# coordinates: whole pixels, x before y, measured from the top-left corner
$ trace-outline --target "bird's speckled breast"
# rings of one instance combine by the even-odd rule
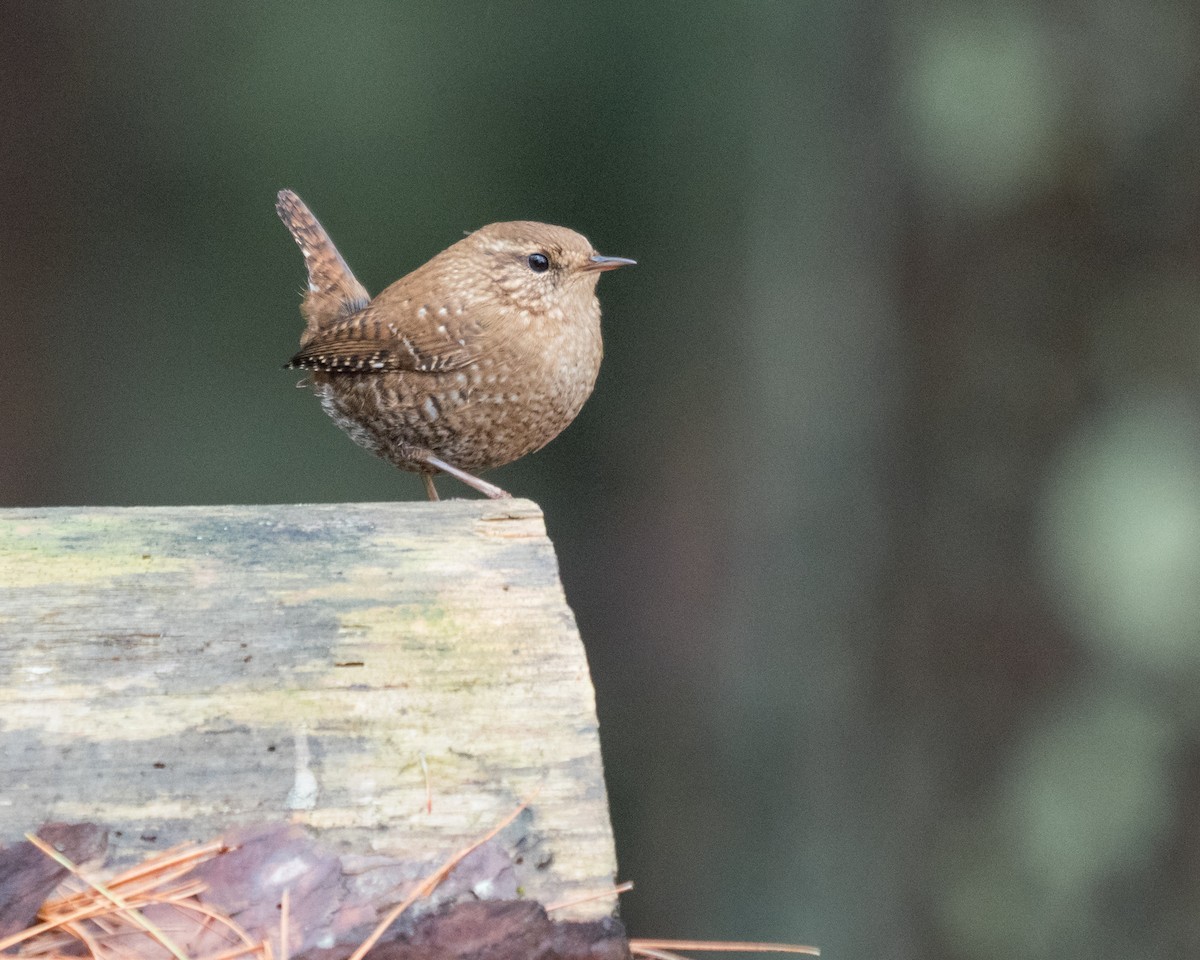
[[[431,373],[402,371],[382,373],[313,373],[314,390],[326,412],[355,442],[404,469],[419,470],[404,448],[419,447],[464,470],[475,471],[501,466],[544,446],[572,422],[593,390],[602,358],[599,303],[593,296],[588,307],[568,324],[557,310],[544,317],[516,317],[517,333],[460,370]]]

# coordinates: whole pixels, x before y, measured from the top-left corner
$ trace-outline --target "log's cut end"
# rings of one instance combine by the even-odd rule
[[[601,764],[593,693],[580,636],[564,596],[540,509],[530,501],[0,510],[0,843],[11,842],[46,820],[91,821],[108,826],[117,857],[130,860],[188,839],[205,841],[238,824],[287,819],[310,827],[321,840],[348,851],[434,862],[489,830],[529,794],[536,799],[505,837],[514,851],[522,892],[547,904],[612,887],[615,860]],[[593,916],[613,909],[612,897],[588,903],[576,913]]]

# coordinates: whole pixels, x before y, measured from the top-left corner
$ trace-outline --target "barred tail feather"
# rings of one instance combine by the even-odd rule
[[[330,325],[362,309],[370,300],[369,294],[354,276],[324,229],[303,201],[292,190],[284,189],[279,192],[276,207],[279,217],[292,234],[304,257],[308,273],[308,287],[300,310],[307,322],[302,344]]]

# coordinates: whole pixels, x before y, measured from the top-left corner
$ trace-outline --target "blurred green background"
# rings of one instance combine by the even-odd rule
[[[594,670],[622,874],[639,882],[622,907],[635,934],[816,941],[830,958],[1179,957],[1200,953],[1200,144],[1200,4],[1155,0],[735,3],[261,3],[29,3],[7,7],[0,39],[0,333],[0,501],[3,505],[228,503],[421,499],[421,483],[354,448],[280,366],[298,343],[302,260],[271,209],[280,186],[296,188],[322,219],[360,279],[375,292],[471,229],[499,218],[564,223],[641,266],[602,280],[607,356],[594,398],[561,439],[490,479],[543,505]]]

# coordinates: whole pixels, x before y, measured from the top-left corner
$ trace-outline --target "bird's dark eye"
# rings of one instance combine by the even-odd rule
[[[542,273],[548,270],[550,266],[550,260],[545,254],[540,252],[531,254],[527,257],[527,262],[531,270],[537,273]]]

